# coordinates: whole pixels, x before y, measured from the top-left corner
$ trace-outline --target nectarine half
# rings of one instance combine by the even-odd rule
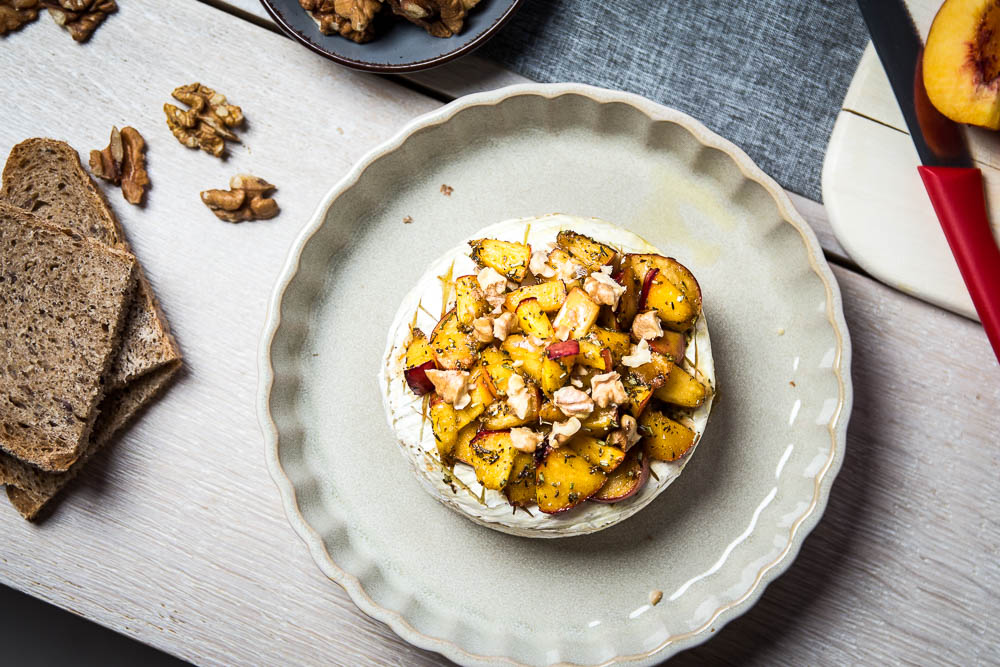
[[[1000,130],[1000,3],[996,0],[946,0],[938,11],[928,34],[923,57],[923,80],[931,103],[946,116],[954,121]]]

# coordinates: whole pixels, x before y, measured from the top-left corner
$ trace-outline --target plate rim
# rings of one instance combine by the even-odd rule
[[[492,24],[468,42],[438,56],[432,58],[400,64],[381,64],[345,57],[314,43],[292,26],[285,17],[281,10],[273,6],[272,0],[259,0],[262,6],[283,34],[313,52],[341,65],[357,71],[387,74],[397,74],[417,72],[440,66],[474,51],[494,36],[512,17],[520,7],[524,0],[509,0],[511,4]]]
[[[468,107],[493,106],[515,96],[535,96],[550,100],[567,95],[581,96],[599,104],[622,103],[637,109],[652,121],[669,121],[682,126],[704,145],[728,154],[744,177],[761,185],[774,201],[783,220],[801,234],[812,271],[820,278],[826,293],[826,317],[836,337],[837,348],[832,369],[838,384],[838,403],[827,427],[831,440],[830,453],[814,477],[814,493],[809,505],[790,527],[789,541],[777,556],[759,570],[745,593],[718,608],[699,628],[671,636],[645,652],[616,656],[588,667],[598,667],[665,658],[705,642],[713,635],[709,628],[720,628],[752,607],[773,580],[788,569],[797,556],[804,541],[818,523],[828,504],[830,489],[844,459],[847,429],[853,403],[851,372],[851,341],[844,313],[840,288],[815,234],[795,208],[784,189],[751,160],[744,151],[691,116],[634,94],[575,83],[542,84],[529,82],[465,96],[410,121],[387,140],[370,150],[328,191],[292,243],[269,300],[258,352],[257,416],[265,440],[265,457],[270,475],[277,486],[287,519],[323,572],[345,590],[358,608],[368,615],[388,625],[398,636],[418,647],[437,652],[454,661],[466,664],[524,664],[505,656],[475,655],[451,641],[426,634],[413,627],[401,613],[380,606],[366,593],[358,578],[338,566],[324,547],[322,538],[307,522],[298,508],[296,490],[279,461],[279,434],[269,406],[275,375],[270,353],[281,322],[281,308],[286,289],[298,272],[304,248],[325,222],[327,212],[339,196],[355,185],[372,163],[400,148],[410,135],[423,128],[441,125]]]

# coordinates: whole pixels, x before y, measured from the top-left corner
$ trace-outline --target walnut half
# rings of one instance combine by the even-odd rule
[[[463,28],[467,12],[478,4],[480,0],[389,0],[390,7],[394,13],[422,27],[434,37],[447,38],[459,33]]]
[[[78,42],[85,42],[108,15],[117,11],[117,5],[115,0],[43,0],[42,4],[46,7],[57,24],[68,30],[73,39]]]
[[[117,127],[113,127],[108,147],[102,150],[92,150],[89,159],[91,170],[98,177],[121,186],[123,197],[130,203],[138,205],[142,202],[146,187],[150,182],[145,167],[145,142],[141,135],[132,127],[126,127],[119,131]]]
[[[180,142],[190,148],[199,148],[217,157],[221,157],[227,140],[239,142],[239,138],[230,128],[242,126],[244,119],[241,107],[227,103],[226,97],[197,82],[176,88],[172,93],[173,97],[189,106],[189,110],[182,110],[173,104],[167,103],[163,106],[169,129]]]
[[[239,174],[230,179],[230,191],[215,189],[201,192],[201,201],[220,219],[231,223],[273,218],[280,212],[275,200],[266,195],[277,188],[264,180],[248,174]]]
[[[383,7],[383,0],[299,0],[300,5],[306,10],[317,24],[323,34],[338,34],[357,43],[369,42],[376,36],[375,22]]]
[[[0,36],[19,29],[24,25],[37,19],[39,4],[39,0],[0,0]]]

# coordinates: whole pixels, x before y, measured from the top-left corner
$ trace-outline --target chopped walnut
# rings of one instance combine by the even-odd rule
[[[632,346],[631,353],[622,357],[622,364],[626,366],[635,368],[651,362],[652,358],[650,349],[647,340],[643,339],[637,344]]]
[[[169,103],[163,104],[169,129],[181,143],[190,148],[199,148],[217,157],[221,157],[225,149],[225,140],[240,142],[238,137],[230,128],[242,126],[244,119],[241,107],[227,103],[226,97],[198,83],[194,83],[174,89],[172,96],[190,107],[186,112]]]
[[[150,182],[145,167],[145,142],[141,135],[132,127],[124,127],[120,132],[117,127],[113,127],[108,147],[102,150],[92,150],[88,159],[93,175],[121,186],[123,196],[129,203],[138,205],[142,202],[146,187]]]
[[[455,189],[447,184],[442,184],[440,188],[440,192],[444,195],[450,197]]]
[[[73,39],[78,42],[85,42],[108,15],[118,10],[115,0],[43,0],[42,4],[48,9],[50,15],[58,25],[68,30]]]
[[[372,40],[376,35],[376,19],[383,8],[383,0],[299,0],[299,4],[309,13],[323,34],[338,34],[357,43],[362,43]]]
[[[638,432],[638,423],[632,415],[626,414],[621,417],[621,431],[625,437],[625,446],[623,449],[627,450],[640,441],[642,437]]]
[[[580,430],[582,424],[577,417],[571,417],[565,421],[553,423],[549,438],[550,445],[554,448],[558,448],[567,441]]]
[[[406,224],[411,224],[415,221],[414,220],[411,216],[408,215],[403,218],[403,223]]]
[[[649,604],[652,606],[656,606],[662,599],[663,595],[662,591],[658,590],[654,590],[649,593]]]
[[[626,402],[627,396],[625,389],[618,372],[612,371],[607,373],[596,375],[591,378],[591,395],[594,402],[599,408],[605,408],[611,405],[618,405]]]
[[[0,0],[0,36],[18,30],[23,26],[37,19],[39,7],[39,0]]]
[[[636,315],[632,324],[631,332],[634,337],[639,340],[650,340],[658,338],[663,335],[663,330],[658,316],[656,310],[652,310]]]
[[[462,31],[467,11],[478,4],[479,0],[387,0],[393,12],[422,27],[432,36],[446,38]]]
[[[246,221],[272,218],[278,214],[279,209],[275,201],[266,195],[277,188],[263,179],[247,174],[238,174],[230,180],[230,190],[209,190],[201,192],[201,199],[219,219],[235,223]]]
[[[493,336],[497,339],[503,341],[506,339],[514,325],[514,314],[509,312],[505,312],[493,319]]]
[[[506,278],[491,267],[485,267],[477,273],[477,282],[482,290],[485,298],[489,304],[495,308],[503,304],[504,300],[504,296],[507,286],[507,282]]]
[[[617,309],[618,303],[620,298],[625,291],[625,287],[615,281],[602,271],[598,271],[590,274],[586,279],[584,283],[584,290],[598,305],[611,305],[613,310]]]
[[[565,386],[553,392],[552,399],[553,404],[568,416],[585,416],[591,413],[594,408],[594,402],[588,394],[581,390],[571,386]]]
[[[514,448],[522,452],[529,453],[533,453],[544,440],[545,436],[530,429],[525,427],[516,427],[510,429],[511,443]]]
[[[425,371],[427,377],[434,386],[436,391],[446,403],[452,404],[455,409],[463,409],[472,401],[468,392],[469,372],[457,370],[443,370],[429,369]]]
[[[494,341],[494,327],[493,318],[487,316],[483,316],[473,320],[472,325],[474,335],[479,342],[488,343]]]
[[[551,278],[556,275],[556,271],[548,262],[548,255],[556,245],[552,243],[548,243],[544,249],[534,250],[529,261],[529,270],[533,275],[543,278]]]
[[[506,391],[508,404],[519,419],[525,419],[530,409],[532,400],[535,396],[534,392],[525,382],[521,375],[516,373],[511,375],[508,381]]]

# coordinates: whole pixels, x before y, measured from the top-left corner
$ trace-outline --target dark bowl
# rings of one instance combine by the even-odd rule
[[[523,0],[484,0],[469,12],[462,33],[448,38],[433,38],[421,28],[401,18],[393,21],[372,42],[357,44],[338,35],[323,35],[313,20],[299,4],[298,0],[261,0],[262,5],[285,33],[310,49],[342,65],[359,70],[383,73],[397,73],[417,71],[434,67],[471,52],[487,41],[513,14]]]

